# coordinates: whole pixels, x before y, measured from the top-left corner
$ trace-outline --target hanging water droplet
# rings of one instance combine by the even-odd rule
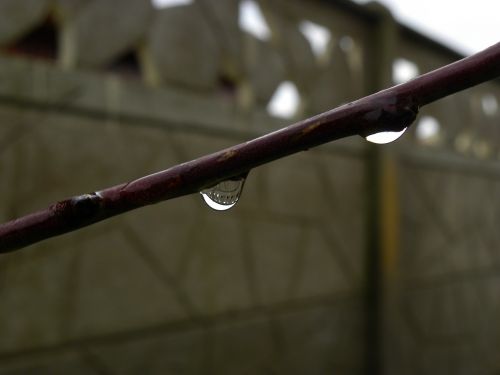
[[[406,130],[407,128],[402,129],[404,130],[398,131],[387,131],[371,134],[365,137],[366,140],[373,143],[380,144],[385,144],[390,143],[396,140],[401,137]]]
[[[230,209],[237,203],[242,193],[244,183],[247,175],[223,181],[212,187],[202,190],[200,193],[208,206],[215,210],[221,211]]]

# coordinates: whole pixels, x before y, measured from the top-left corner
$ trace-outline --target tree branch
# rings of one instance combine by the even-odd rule
[[[387,89],[294,124],[282,129],[255,139],[139,179],[92,193],[74,197],[58,202],[43,210],[0,225],[0,253],[12,251],[51,237],[65,233],[140,207],[196,192],[243,173],[268,162],[341,138],[358,134],[363,136],[384,131],[398,131],[410,125],[416,117],[419,108],[444,97],[500,76],[500,42],[484,51],[423,75],[403,84]]]

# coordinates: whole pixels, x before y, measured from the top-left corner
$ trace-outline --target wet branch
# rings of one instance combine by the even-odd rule
[[[137,208],[200,191],[219,182],[242,174],[265,163],[338,139],[354,135],[367,135],[384,131],[400,131],[412,123],[421,107],[444,97],[500,76],[500,42],[481,52],[423,75],[403,84],[379,92],[294,124],[282,129],[255,139],[139,179],[92,193],[74,197],[58,202],[43,210],[0,225],[0,253],[12,251],[51,237],[75,230]]]

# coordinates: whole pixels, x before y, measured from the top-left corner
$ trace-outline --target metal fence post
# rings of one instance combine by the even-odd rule
[[[386,316],[387,288],[390,281],[390,274],[395,271],[398,247],[397,235],[398,237],[397,178],[396,162],[390,146],[368,144],[366,154],[366,223],[367,227],[365,271],[366,282],[365,299],[365,315],[364,372],[371,375],[384,374],[384,334],[386,326]],[[397,40],[397,26],[395,20],[387,9],[379,4],[374,3],[369,5],[377,16],[368,38],[368,44],[367,55],[365,60],[366,86],[367,93],[372,93],[392,85],[392,65],[395,53]]]

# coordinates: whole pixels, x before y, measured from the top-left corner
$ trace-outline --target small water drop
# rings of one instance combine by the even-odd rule
[[[401,137],[406,130],[407,128],[402,129],[404,130],[398,131],[387,131],[371,134],[365,137],[366,140],[373,143],[380,144],[385,144],[390,143],[396,140]]]
[[[202,190],[200,193],[208,206],[215,210],[220,211],[227,210],[233,207],[238,201],[242,193],[243,187],[246,177],[246,175],[223,181],[212,187]]]

